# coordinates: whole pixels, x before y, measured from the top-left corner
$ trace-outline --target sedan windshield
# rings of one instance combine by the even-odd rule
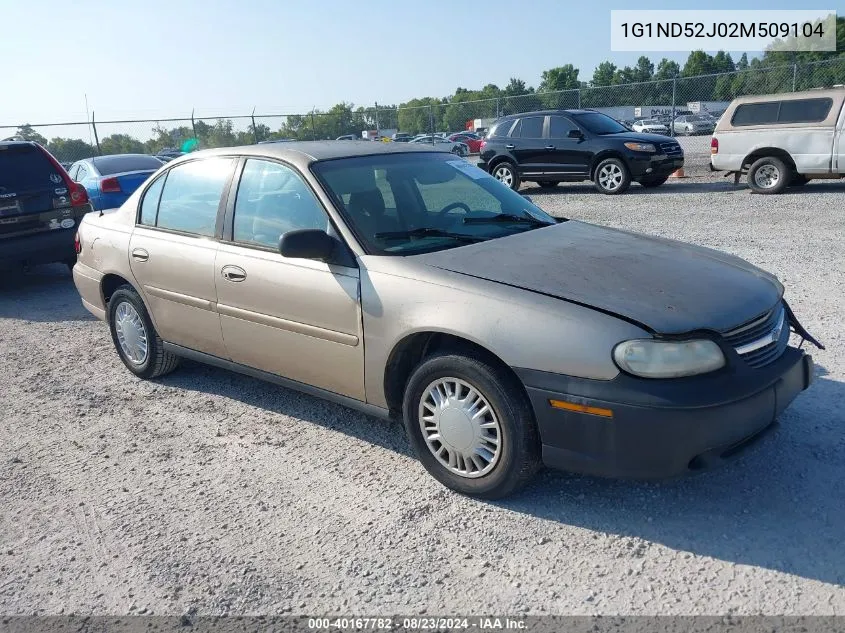
[[[313,164],[312,169],[344,214],[350,226],[370,253],[388,255],[405,255],[446,249],[556,224],[555,219],[482,170],[460,158],[444,153],[415,152],[406,154],[389,154],[322,161]]]
[[[588,130],[590,133],[598,135],[606,135],[626,132],[630,131],[617,121],[609,116],[596,112],[588,112],[574,115],[573,117],[579,125]]]

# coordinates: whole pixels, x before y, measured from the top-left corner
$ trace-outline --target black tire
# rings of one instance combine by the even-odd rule
[[[559,183],[556,181],[538,181],[537,183],[540,187],[545,188],[551,188],[556,187]]]
[[[810,179],[805,176],[798,174],[796,174],[792,179],[790,183],[789,182],[789,187],[796,187],[803,186],[809,183]]]
[[[596,166],[593,178],[595,186],[598,191],[607,195],[615,195],[623,193],[627,190],[631,182],[631,177],[630,172],[624,162],[617,158],[608,158],[603,160]],[[614,186],[610,187],[602,183],[604,180],[604,169],[618,170],[618,174],[621,178],[617,181],[615,179],[607,182],[613,182]]]
[[[748,184],[754,193],[763,194],[780,194],[789,184],[793,178],[794,174],[791,168],[780,158],[771,156],[758,159],[754,162],[748,172]]]
[[[485,499],[498,499],[512,494],[530,480],[541,465],[541,446],[537,427],[531,406],[522,388],[513,377],[500,367],[484,359],[452,353],[445,353],[426,358],[413,372],[406,387],[403,402],[403,417],[409,440],[418,458],[429,473],[443,485],[462,494]],[[423,436],[419,412],[422,400],[432,382],[441,378],[456,378],[472,386],[486,401],[499,423],[499,454],[490,471],[472,478],[452,472],[436,458]]]
[[[667,175],[665,176],[656,177],[648,178],[643,178],[639,180],[639,184],[643,187],[648,188],[652,188],[657,187],[663,184],[668,180],[669,176]]]
[[[135,290],[129,285],[122,285],[112,295],[108,304],[108,321],[112,339],[118,354],[123,362],[130,371],[141,378],[149,379],[158,377],[172,372],[179,364],[179,357],[164,349],[162,340],[157,333],[142,300]],[[135,311],[143,324],[146,335],[147,345],[146,357],[140,362],[134,362],[124,351],[119,341],[115,316],[119,307],[124,303],[129,304]]]
[[[512,163],[506,161],[496,164],[490,171],[492,176],[515,191],[519,189],[520,185],[520,178],[517,169]]]

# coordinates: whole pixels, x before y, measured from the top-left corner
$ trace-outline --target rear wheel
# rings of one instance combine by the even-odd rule
[[[657,187],[663,184],[667,181],[669,176],[667,174],[666,176],[643,178],[638,181],[640,185],[646,188],[652,188]]]
[[[162,340],[157,334],[141,298],[131,286],[123,285],[114,292],[109,301],[108,308],[109,325],[115,347],[122,361],[131,372],[142,378],[154,378],[169,373],[175,369],[179,362],[179,357],[164,349]]]
[[[617,158],[608,158],[599,163],[595,170],[594,177],[594,182],[597,189],[602,193],[609,195],[614,195],[622,193],[627,190],[630,185],[631,179],[630,173],[624,162]]]
[[[403,402],[404,422],[409,439],[419,459],[430,474],[444,485],[460,493],[487,499],[501,498],[515,492],[531,478],[540,465],[540,439],[530,404],[517,381],[503,369],[483,359],[454,353],[435,355],[423,361],[412,373],[405,391]]]
[[[520,179],[515,167],[512,163],[507,162],[503,162],[498,164],[493,168],[492,173],[493,177],[514,190],[518,190],[520,185]]]
[[[748,184],[754,193],[765,194],[779,194],[788,186],[794,175],[791,169],[779,158],[770,156],[761,158],[753,163],[748,173]]]

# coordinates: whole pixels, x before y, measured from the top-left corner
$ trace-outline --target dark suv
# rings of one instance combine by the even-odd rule
[[[56,262],[66,262],[71,268],[76,259],[75,242],[76,227],[84,214],[92,210],[85,188],[71,180],[67,172],[51,154],[38,144],[28,141],[0,141],[0,268]]]
[[[533,181],[542,186],[553,186],[561,182],[592,180],[601,193],[616,194],[624,192],[633,180],[646,187],[655,187],[664,183],[672,172],[684,166],[684,156],[680,145],[671,137],[633,132],[609,116],[590,110],[553,110],[510,115],[496,121],[482,144],[478,166],[515,190],[524,181]]]

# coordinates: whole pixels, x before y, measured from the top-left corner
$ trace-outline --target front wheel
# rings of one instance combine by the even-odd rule
[[[652,188],[657,187],[663,184],[667,181],[669,176],[668,175],[664,176],[647,178],[643,178],[639,180],[639,184],[643,187],[648,188]]]
[[[143,378],[154,378],[172,372],[179,364],[179,357],[164,349],[162,340],[157,333],[141,298],[132,286],[124,285],[117,289],[110,298],[108,305],[108,321],[113,341],[118,354],[126,367],[137,376]]]
[[[492,176],[515,191],[519,189],[520,183],[520,179],[518,174],[514,165],[508,162],[503,162],[495,166],[492,171]]]
[[[761,158],[754,162],[748,172],[748,183],[753,192],[760,194],[777,194],[782,192],[789,184],[793,177],[792,170],[779,158],[771,156]]]
[[[624,162],[617,158],[609,158],[604,160],[596,167],[594,175],[594,183],[599,192],[609,195],[614,195],[622,193],[627,190],[630,185],[631,179],[630,173]]]
[[[412,373],[405,391],[403,403],[404,422],[411,445],[422,464],[435,479],[456,492],[485,499],[497,499],[512,494],[531,478],[540,465],[540,440],[532,409],[520,385],[503,369],[480,358],[449,353],[433,356],[423,361]]]

